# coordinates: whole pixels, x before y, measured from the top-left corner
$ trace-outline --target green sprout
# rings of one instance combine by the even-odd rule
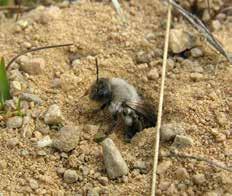
[[[4,58],[2,56],[0,63],[0,109],[1,111],[4,107],[5,101],[9,99],[10,99],[10,90],[9,81],[7,76],[7,72],[6,71]]]

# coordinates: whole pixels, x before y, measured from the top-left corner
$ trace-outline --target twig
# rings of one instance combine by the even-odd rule
[[[176,157],[180,158],[193,159],[199,161],[205,162],[210,165],[214,167],[216,167],[227,171],[232,172],[232,168],[230,167],[228,167],[221,163],[216,162],[212,160],[207,159],[207,158],[194,155],[182,154],[183,153],[179,154],[181,153],[170,152],[170,153],[166,155],[162,155],[162,157]]]
[[[13,11],[29,11],[35,8],[36,7],[32,7],[20,6],[21,7],[17,6],[0,6],[0,11],[6,10]]]
[[[7,64],[6,69],[7,70],[8,70],[10,66],[15,60],[21,56],[31,52],[37,51],[45,49],[55,48],[69,46],[73,45],[71,42],[70,44],[54,45],[41,47],[35,48],[33,48],[29,50],[22,52],[11,59],[9,63]]]
[[[228,53],[226,52],[221,44],[212,34],[199,18],[186,10],[179,5],[173,0],[164,0],[166,1],[170,4],[190,22],[197,30],[203,34],[203,35],[212,46],[219,52],[231,63],[232,63],[232,59]]]
[[[124,23],[126,22],[126,20],[123,13],[122,9],[118,1],[119,0],[112,0],[112,3],[117,13],[121,18]]]
[[[171,17],[172,8],[171,4],[169,4],[168,9],[167,21],[166,30],[165,41],[163,58],[162,73],[161,87],[160,94],[159,104],[158,113],[157,123],[156,138],[155,151],[153,163],[153,168],[152,185],[151,196],[155,196],[156,188],[156,177],[158,161],[159,148],[160,136],[160,132],[162,116],[163,102],[164,92],[164,88],[166,73],[167,59],[168,53],[169,39],[170,35]]]

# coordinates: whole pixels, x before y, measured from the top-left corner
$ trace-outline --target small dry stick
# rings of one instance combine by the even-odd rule
[[[0,11],[8,10],[9,11],[29,11],[35,8],[36,7],[32,7],[20,6],[21,7],[17,6],[0,6]]]
[[[156,138],[155,151],[153,163],[153,168],[152,185],[151,196],[155,196],[156,188],[156,177],[158,161],[159,148],[160,136],[160,132],[162,116],[163,102],[164,92],[164,88],[166,73],[167,60],[168,52],[169,38],[171,22],[171,14],[172,8],[171,4],[169,4],[168,9],[167,22],[165,40],[164,53],[163,57],[162,74],[161,86],[160,95],[159,105],[157,123]]]
[[[164,0],[166,1],[170,4],[183,16],[192,24],[192,26],[196,29],[207,39],[208,43],[209,43],[231,63],[232,63],[232,59],[228,53],[225,50],[222,45],[213,35],[209,30],[198,17],[189,12],[182,7],[173,0]]]
[[[46,49],[55,48],[69,46],[73,45],[71,42],[70,44],[54,45],[41,47],[35,48],[33,48],[29,50],[22,52],[11,59],[9,63],[7,64],[6,69],[7,70],[8,70],[10,66],[15,60],[21,56],[31,52],[42,50]]]
[[[227,171],[232,172],[232,168],[228,167],[221,163],[216,162],[212,160],[207,159],[207,158],[194,155],[183,154],[172,152],[170,152],[170,153],[166,155],[162,155],[162,157],[175,157],[180,158],[193,159],[199,161],[205,162],[210,165],[214,167],[218,167],[219,168]]]

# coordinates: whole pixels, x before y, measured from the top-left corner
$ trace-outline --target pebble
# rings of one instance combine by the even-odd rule
[[[190,79],[195,82],[199,81],[203,79],[203,74],[199,73],[191,73],[190,75]]]
[[[19,142],[18,138],[15,137],[10,139],[7,141],[7,146],[10,148],[14,148],[15,146],[19,144]]]
[[[151,69],[148,73],[147,77],[149,78],[147,79],[154,80],[155,80],[159,78],[159,74],[157,69],[155,68]]]
[[[49,135],[48,135],[44,137],[37,142],[37,146],[40,148],[44,147],[51,146],[53,142],[50,137]]]
[[[46,156],[47,155],[46,151],[42,150],[39,150],[37,153],[38,156]]]
[[[134,165],[134,169],[139,169],[141,173],[142,171],[142,173],[146,172],[147,168],[146,163],[144,161],[140,160],[139,160],[135,162]]]
[[[42,100],[38,95],[27,93],[23,93],[20,95],[20,99],[23,100],[30,102],[34,102],[36,104],[41,105],[42,104]]]
[[[109,182],[108,178],[106,177],[102,177],[104,176],[100,177],[99,176],[98,180],[100,183],[101,184],[104,186],[107,186]]]
[[[20,69],[25,72],[32,75],[37,75],[42,73],[44,68],[45,68],[45,60],[42,58],[32,58],[32,59],[26,56],[20,57],[20,61],[19,59],[20,65]]]
[[[80,128],[75,126],[65,126],[56,134],[56,137],[53,141],[53,146],[62,152],[68,152],[72,150],[77,146],[79,142]]]
[[[161,126],[161,141],[165,142],[170,141],[174,139],[176,135],[184,135],[185,133],[185,131],[182,124],[174,123],[168,123],[170,124],[165,124]]]
[[[223,112],[216,112],[216,116],[218,123],[222,126],[226,126],[228,124],[228,120],[225,113]]]
[[[22,126],[23,122],[23,118],[19,116],[16,116],[12,117],[8,119],[7,118],[7,123],[6,123],[8,128],[20,128]]]
[[[151,51],[152,52],[139,51],[136,55],[136,63],[138,64],[142,64],[151,62],[154,56],[153,52]]]
[[[166,160],[162,161],[162,162],[158,164],[157,173],[160,175],[165,173],[169,168],[172,164],[173,163],[169,160]]]
[[[213,20],[211,24],[212,24],[212,27],[213,31],[219,31],[222,27],[222,26],[219,20]]]
[[[27,28],[29,24],[29,22],[25,20],[19,20],[18,22],[17,20],[17,25],[18,25],[23,29]]]
[[[170,48],[173,53],[177,54],[185,51],[185,50],[193,48],[196,44],[196,39],[193,35],[188,32],[187,32],[182,29],[172,29],[170,32]]]
[[[6,169],[7,167],[7,161],[5,160],[0,160],[0,170]]]
[[[204,174],[197,174],[192,177],[193,181],[196,185],[202,185],[206,180]]]
[[[11,84],[11,91],[13,87],[13,91],[21,91],[22,89],[21,83],[17,81],[12,81]]]
[[[38,189],[39,187],[39,186],[37,181],[33,179],[30,179],[29,182],[30,187],[34,190]]]
[[[191,51],[191,56],[195,58],[198,58],[203,56],[203,53],[201,49],[198,48],[195,48],[191,49],[190,53]]]
[[[54,104],[50,106],[47,111],[44,118],[45,123],[49,125],[60,124],[63,120],[63,116],[59,106],[56,104]]]
[[[64,182],[69,183],[73,183],[77,181],[78,180],[78,176],[76,171],[74,170],[69,169],[65,171],[63,176],[64,180]]]
[[[51,83],[52,88],[61,88],[61,82],[60,78],[54,78],[52,81],[52,85]]]
[[[211,192],[207,192],[202,196],[219,196],[219,194],[218,193],[214,191],[209,191]]]
[[[175,171],[176,177],[178,180],[184,180],[189,178],[189,174],[186,169],[181,167],[182,168],[179,168]]]
[[[173,147],[180,148],[190,146],[192,146],[194,142],[193,142],[192,138],[188,136],[178,135],[177,135],[174,140],[174,141],[172,145]]]
[[[103,156],[104,162],[106,169],[108,175],[110,179],[114,179],[128,174],[129,170],[127,165],[120,152],[113,142],[110,138],[106,138],[101,144],[103,149]]]

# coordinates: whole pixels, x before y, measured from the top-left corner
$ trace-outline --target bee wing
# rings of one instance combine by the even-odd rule
[[[136,112],[143,116],[153,125],[157,124],[156,123],[156,116],[153,105],[144,101],[135,102],[131,101],[127,101],[126,100],[125,105],[128,107],[132,109]]]

